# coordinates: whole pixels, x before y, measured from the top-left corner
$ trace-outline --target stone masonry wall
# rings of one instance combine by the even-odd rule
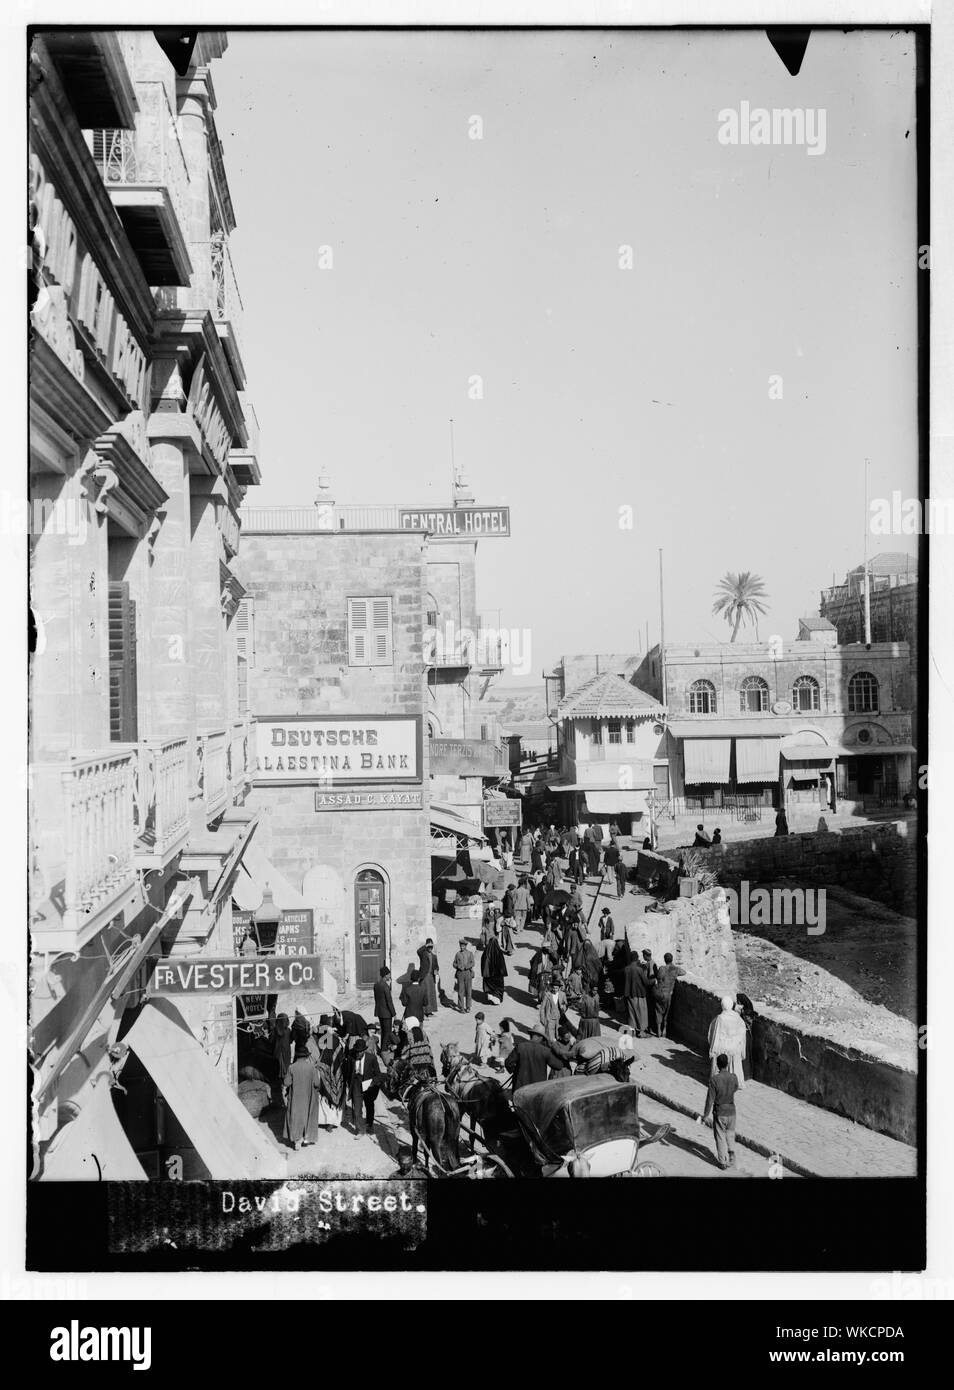
[[[907,822],[901,821],[840,831],[772,837],[725,843],[720,847],[697,851],[703,864],[717,872],[721,885],[737,889],[743,879],[763,882],[777,878],[791,878],[806,886],[819,887],[843,886],[912,916],[916,905],[917,841]],[[676,852],[669,852],[668,857],[675,860]]]
[[[909,1144],[916,1143],[917,1073],[902,1069],[868,1052],[844,1048],[822,1034],[813,1032],[783,1012],[761,1005],[753,1028],[752,1078]],[[720,1009],[719,990],[698,977],[678,981],[669,1020],[669,1036],[708,1058],[708,1027]]]

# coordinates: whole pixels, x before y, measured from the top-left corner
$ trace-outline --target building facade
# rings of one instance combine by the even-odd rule
[[[278,1171],[235,1096],[234,998],[222,993],[150,1002],[151,960],[232,954],[231,885],[256,824],[246,805],[253,742],[238,684],[239,508],[247,487],[259,480],[255,415],[246,397],[227,241],[234,221],[215,123],[211,68],[228,46],[225,34],[210,31],[166,51],[162,38],[146,30],[127,33],[54,32],[34,38],[30,60],[29,153],[32,232],[30,406],[31,601],[37,636],[31,663],[30,818],[31,1049],[34,1066],[35,1178],[165,1177],[170,1154],[189,1177]]]
[[[560,776],[547,790],[559,798],[561,822],[565,824],[615,823],[622,834],[648,833],[654,796],[666,792],[667,777],[665,706],[613,671],[591,676],[562,699],[557,708],[558,745]]]
[[[483,845],[481,808],[484,788],[506,775],[505,755],[490,726],[478,720],[476,684],[495,673],[476,641],[476,540],[436,539],[433,515],[395,507],[346,507],[329,500],[326,489],[314,507],[247,508],[240,565],[249,633],[248,700],[258,728],[258,767],[249,804],[261,814],[260,847],[270,863],[259,871],[313,914],[316,946],[338,991],[369,990],[385,963],[401,975],[430,932],[434,877],[462,845]]]
[[[832,625],[816,620],[804,620],[797,641],[667,646],[664,656],[668,720],[669,777],[672,797],[685,800],[685,809],[789,805],[803,800],[824,804],[895,802],[911,788],[912,700],[908,647],[903,642],[842,646]],[[633,677],[645,691],[661,695],[663,681],[650,675],[653,661],[659,670],[660,654],[652,651]]]

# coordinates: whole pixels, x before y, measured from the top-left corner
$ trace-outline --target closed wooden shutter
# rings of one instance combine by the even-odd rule
[[[370,628],[369,599],[348,599],[348,631],[349,665],[370,665]]]
[[[238,702],[239,713],[244,717],[249,711],[249,672],[255,665],[255,655],[254,599],[246,598],[240,601],[235,619],[236,633]]]
[[[112,741],[135,742],[138,738],[136,648],[136,606],[129,596],[129,584],[123,581],[109,581],[108,593],[109,689],[110,737]]]
[[[392,598],[382,597],[348,599],[348,636],[349,664],[356,666],[367,665],[390,665],[393,661],[392,626]]]
[[[393,664],[392,644],[391,598],[375,598],[371,600],[372,616],[372,664],[377,665]]]

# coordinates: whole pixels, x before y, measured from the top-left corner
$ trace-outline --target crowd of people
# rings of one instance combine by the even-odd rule
[[[524,833],[515,856],[523,867],[498,901],[488,896],[476,947],[463,935],[451,963],[455,1000],[445,994],[433,939],[428,938],[396,982],[385,965],[373,989],[374,1027],[359,1014],[340,1010],[318,1017],[316,1027],[300,1014],[271,1016],[268,1044],[275,1072],[271,1080],[251,1067],[243,1070],[238,1095],[255,1116],[270,1104],[284,1106],[282,1136],[296,1150],[316,1143],[320,1132],[348,1124],[355,1136],[374,1132],[375,1104],[383,1089],[388,1067],[399,1063],[406,1082],[438,1079],[435,1053],[425,1027],[442,1007],[475,1017],[471,1062],[508,1076],[512,1090],[570,1072],[611,1072],[624,1080],[636,1058],[636,1039],[666,1036],[677,980],[686,973],[668,951],[658,964],[648,947],[634,950],[625,931],[618,936],[610,907],[604,905],[592,935],[579,888],[584,876],[596,873],[605,886],[607,869],[620,897],[626,890],[626,871],[614,826],[603,849],[599,827],[587,827],[583,834],[551,827]],[[710,1084],[701,1123],[712,1117],[719,1165],[726,1168],[734,1163],[735,1096],[751,1073],[753,1005],[746,995],[727,996],[709,1031]],[[530,926],[540,934],[529,965],[529,990],[536,1007],[536,1024],[522,1030],[508,1017],[493,1027],[475,1001],[499,1007],[508,997],[508,960]],[[610,1037],[603,1036],[601,1016],[608,1016],[616,1024]]]

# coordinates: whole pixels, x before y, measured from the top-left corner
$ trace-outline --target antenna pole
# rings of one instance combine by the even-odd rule
[[[867,646],[871,646],[871,623],[869,561],[868,549],[869,537],[869,461],[866,456],[865,461],[865,525],[864,548],[864,614],[865,642]]]
[[[456,490],[457,478],[455,461],[454,438],[454,422],[452,417],[449,422],[450,432],[450,456],[452,476],[452,502],[456,504]]]
[[[659,594],[660,616],[660,658],[662,690],[662,704],[667,707],[667,685],[665,655],[664,612],[664,586],[663,563],[663,550],[659,547]]]

